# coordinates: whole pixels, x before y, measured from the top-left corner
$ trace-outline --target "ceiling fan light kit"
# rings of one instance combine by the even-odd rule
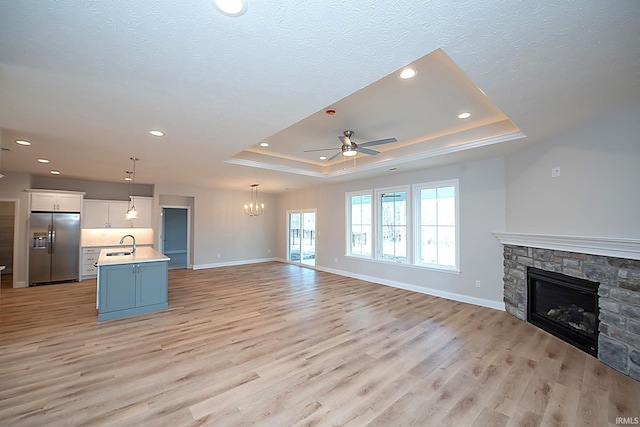
[[[355,156],[357,153],[357,146],[354,142],[350,145],[342,145],[341,149],[343,156],[348,157]]]

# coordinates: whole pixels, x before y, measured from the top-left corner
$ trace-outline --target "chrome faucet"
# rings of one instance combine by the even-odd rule
[[[129,234],[122,237],[119,243],[122,244],[123,244],[125,238],[127,237],[131,237],[133,241],[132,255],[133,254],[135,254],[136,250],[136,243],[135,238],[133,235]]]

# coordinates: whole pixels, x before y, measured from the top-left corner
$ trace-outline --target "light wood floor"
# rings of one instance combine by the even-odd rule
[[[0,284],[0,288],[12,288],[13,286],[13,277],[12,273],[7,273],[1,272]]]
[[[615,426],[616,417],[640,417],[640,384],[546,333],[503,312],[414,293],[280,263],[269,263],[194,271],[170,270],[169,311],[98,323],[95,308],[95,281],[24,289],[3,289],[0,298],[0,426],[56,426],[60,425],[157,426],[207,425],[222,426],[339,426],[525,426],[548,425],[577,426]]]

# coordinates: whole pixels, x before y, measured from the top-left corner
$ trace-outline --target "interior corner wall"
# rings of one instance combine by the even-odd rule
[[[390,285],[443,296],[450,295],[457,299],[494,307],[503,307],[502,284],[502,247],[492,232],[505,230],[504,158],[500,157],[474,162],[402,173],[392,172],[371,179],[324,185],[280,194],[278,198],[277,229],[278,238],[277,251],[278,257],[286,260],[287,230],[287,210],[316,209],[316,265],[319,269]],[[346,256],[345,192],[445,180],[459,178],[460,192],[460,215],[461,273],[455,273],[362,259]],[[480,289],[475,286],[476,279],[482,283]]]
[[[506,159],[506,231],[541,234],[640,239],[640,102],[635,102],[623,108],[598,117],[574,129],[510,155]],[[552,168],[560,168],[560,176],[552,177]]]

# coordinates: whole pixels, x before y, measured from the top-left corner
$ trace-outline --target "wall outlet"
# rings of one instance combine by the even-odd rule
[[[554,177],[559,177],[561,173],[560,168],[561,167],[554,167],[553,169],[552,167],[551,176]]]
[[[475,286],[476,288],[480,288],[481,284],[480,280],[476,280],[475,282]]]
[[[269,250],[268,248],[267,253],[270,254],[271,252],[270,248]]]
[[[217,258],[220,258],[221,256],[221,254],[219,253],[217,253]]]

